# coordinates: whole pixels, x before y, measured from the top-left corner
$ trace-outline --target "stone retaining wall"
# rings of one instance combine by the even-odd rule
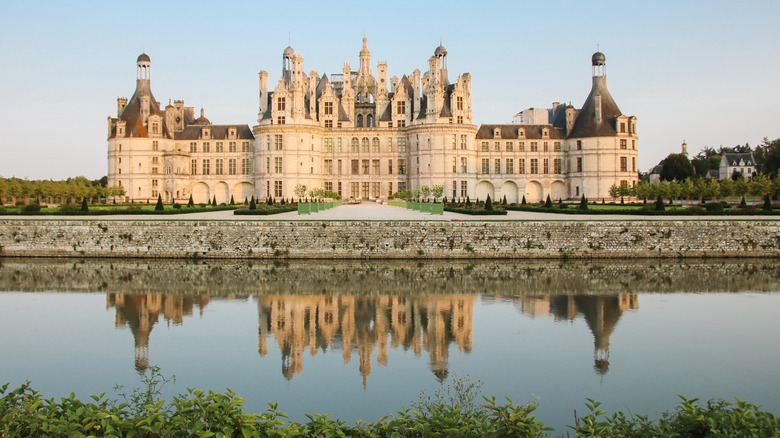
[[[717,221],[532,221],[522,222],[500,221],[493,222],[319,221],[127,221],[97,220],[0,220],[0,257],[87,257],[198,258],[221,259],[234,258],[257,259],[291,258],[310,259],[342,259],[563,258],[750,257],[774,257],[780,255],[780,221],[721,220]]]

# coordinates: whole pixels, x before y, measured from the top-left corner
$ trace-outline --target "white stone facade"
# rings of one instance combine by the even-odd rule
[[[379,62],[374,76],[367,40],[364,36],[357,72],[346,63],[339,74],[304,73],[302,56],[289,47],[282,54],[282,72],[274,89],[269,89],[269,72],[260,71],[258,124],[251,129],[245,125],[212,125],[202,114],[196,119],[192,108],[177,100],[162,110],[150,91],[150,58],[143,53],[138,59],[138,82],[132,99],[118,98],[117,117],[108,117],[108,183],[125,186],[127,201],[155,200],[159,193],[165,201],[185,201],[192,195],[195,203],[241,201],[248,198],[293,198],[296,185],[331,190],[346,198],[382,200],[399,191],[442,185],[449,199],[505,198],[510,202],[537,202],[546,199],[607,198],[612,184],[635,185],[637,150],[636,118],[622,115],[607,90],[603,53],[593,56],[593,88],[581,110],[559,104],[541,111],[550,114],[545,124],[473,125],[470,74],[464,73],[450,83],[447,66],[447,50],[440,45],[428,61],[427,71],[388,78],[388,64]]]

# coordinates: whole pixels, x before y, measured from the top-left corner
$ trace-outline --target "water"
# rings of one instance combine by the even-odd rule
[[[5,259],[0,269],[0,380],[17,386],[27,380],[48,397],[62,397],[73,391],[83,399],[121,384],[128,388],[139,387],[138,373],[157,365],[164,375],[176,375],[176,383],[165,388],[167,398],[190,387],[223,390],[229,387],[245,398],[248,411],[261,411],[272,400],[294,420],[306,420],[305,413],[328,412],[347,421],[374,420],[412,404],[423,390],[429,393],[462,377],[481,384],[482,393],[519,402],[538,401],[540,418],[563,432],[588,397],[602,401],[607,409],[658,415],[678,404],[677,394],[704,399],[738,397],[780,414],[780,320],[775,316],[780,303],[780,268],[775,261],[723,262],[601,262],[591,263],[525,262],[293,262],[289,263],[125,261],[25,261]]]

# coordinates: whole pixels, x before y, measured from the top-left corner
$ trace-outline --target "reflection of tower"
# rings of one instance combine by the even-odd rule
[[[556,319],[573,320],[577,313],[581,313],[594,337],[594,369],[598,374],[603,375],[609,371],[609,355],[610,337],[616,326],[624,310],[633,310],[638,309],[638,299],[636,294],[630,293],[621,293],[617,295],[603,296],[580,295],[576,296],[557,296],[549,297],[550,303],[550,309]]]
[[[321,295],[317,296],[262,296],[258,298],[259,328],[258,352],[264,357],[268,352],[268,337],[273,336],[278,344],[282,358],[282,372],[288,380],[303,371],[302,352],[307,347],[313,357],[318,349],[341,348],[344,362],[350,363],[353,349],[357,351],[359,358],[359,371],[365,389],[372,369],[372,356],[376,348],[378,365],[386,365],[388,360],[388,342],[394,348],[412,349],[418,357],[424,349],[429,353],[430,367],[434,374],[443,381],[448,375],[449,344],[454,341],[461,351],[470,352],[472,347],[473,296],[418,297],[352,296],[337,297]]]
[[[207,296],[188,297],[180,295],[144,294],[107,294],[106,303],[106,308],[115,307],[116,311],[115,327],[129,326],[133,334],[135,349],[135,368],[141,374],[149,367],[149,337],[154,325],[158,322],[161,312],[167,323],[177,325],[182,324],[184,316],[191,316],[193,312],[193,307],[196,303],[202,310],[209,301]]]

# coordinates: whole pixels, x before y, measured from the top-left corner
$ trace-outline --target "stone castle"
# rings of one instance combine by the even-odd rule
[[[215,125],[179,99],[162,108],[151,91],[151,60],[145,52],[138,57],[136,90],[130,99],[118,98],[116,117],[108,117],[108,182],[125,188],[125,201],[154,201],[159,195],[167,202],[186,202],[191,195],[196,203],[242,201],[251,198],[293,198],[298,185],[329,190],[347,198],[382,201],[397,192],[441,185],[448,199],[505,199],[509,202],[541,202],[549,195],[553,200],[586,197],[592,200],[608,198],[611,185],[632,186],[638,181],[636,117],[623,115],[607,89],[605,54],[598,52],[592,56],[593,88],[580,109],[555,102],[550,109],[528,109],[518,114],[512,124],[474,125],[471,105],[472,77],[467,72],[450,81],[447,50],[440,44],[429,59],[427,71],[388,77],[388,63],[378,62],[374,73],[365,35],[356,72],[346,63],[340,73],[329,75],[303,71],[303,57],[290,46],[283,51],[281,73],[274,89],[269,89],[269,72],[259,72],[259,111],[256,125]]]

